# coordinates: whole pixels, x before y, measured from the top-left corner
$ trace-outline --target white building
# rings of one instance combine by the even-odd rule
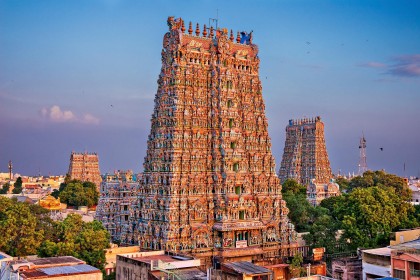
[[[411,204],[416,205],[420,205],[420,179],[414,178],[416,179],[410,179],[408,182],[410,190],[411,188],[412,193],[412,197]]]
[[[380,248],[364,250],[362,252],[362,260],[363,280],[367,280],[379,278],[384,277],[391,277],[391,250],[388,246],[383,248]]]

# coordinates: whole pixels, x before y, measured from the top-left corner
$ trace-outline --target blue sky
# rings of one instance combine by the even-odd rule
[[[381,169],[401,175],[420,175],[420,1],[298,1],[145,1],[109,0],[34,1],[0,0],[0,171],[6,171],[9,158],[14,162],[15,171],[24,174],[64,174],[67,170],[71,151],[90,151],[99,153],[101,172],[108,172],[117,169],[133,169],[136,173],[141,171],[146,148],[146,143],[161,64],[160,57],[163,35],[167,31],[166,18],[171,15],[202,25],[219,15],[219,26],[238,31],[254,31],[254,43],[259,45],[261,63],[260,71],[273,151],[278,167],[281,160],[285,135],[284,131],[289,119],[320,115],[324,121],[327,146],[333,171],[352,172],[357,171],[359,138],[363,131],[367,139],[367,161],[370,169]]]

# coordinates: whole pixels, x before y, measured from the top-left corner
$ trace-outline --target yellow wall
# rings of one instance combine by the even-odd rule
[[[392,246],[411,241],[419,238],[420,236],[420,228],[415,229],[403,231],[395,232],[395,240],[390,240],[390,245]]]

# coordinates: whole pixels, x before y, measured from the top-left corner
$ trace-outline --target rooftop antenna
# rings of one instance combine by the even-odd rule
[[[216,11],[216,18],[209,18],[209,27],[213,25],[211,24],[214,23],[216,24],[216,31],[218,28],[218,8]]]
[[[360,176],[364,175],[362,174],[368,170],[366,156],[366,140],[364,136],[364,134],[362,131],[362,138],[360,138],[359,151],[360,156],[359,159],[359,166],[358,175]]]

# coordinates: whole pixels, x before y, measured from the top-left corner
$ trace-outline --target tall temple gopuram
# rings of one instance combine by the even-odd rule
[[[168,17],[169,30],[163,37],[162,65],[151,123],[151,131],[148,139],[139,199],[139,221],[136,226],[139,232],[138,241],[143,249],[162,249],[190,254],[202,259],[204,266],[210,266],[210,259],[221,262],[232,260],[260,260],[267,257],[288,256],[296,247],[294,226],[289,222],[287,215],[289,211],[282,197],[280,181],[275,172],[275,163],[271,150],[259,71],[258,46],[252,43],[252,33],[238,32],[235,40],[233,32],[225,29],[201,28],[197,24],[194,33],[191,22],[187,31],[183,19]]]
[[[324,125],[319,116],[315,118],[306,118],[294,120],[289,120],[289,124],[286,128],[286,137],[284,151],[279,172],[279,176],[282,182],[289,178],[295,179],[299,183],[307,186],[311,183],[320,184],[328,184],[333,176],[332,173],[325,143],[324,132]]]
[[[68,174],[72,180],[75,179],[82,181],[89,181],[95,183],[98,190],[102,181],[99,168],[99,164],[98,155],[95,153],[80,153],[72,152],[70,158],[70,162],[69,167]]]

